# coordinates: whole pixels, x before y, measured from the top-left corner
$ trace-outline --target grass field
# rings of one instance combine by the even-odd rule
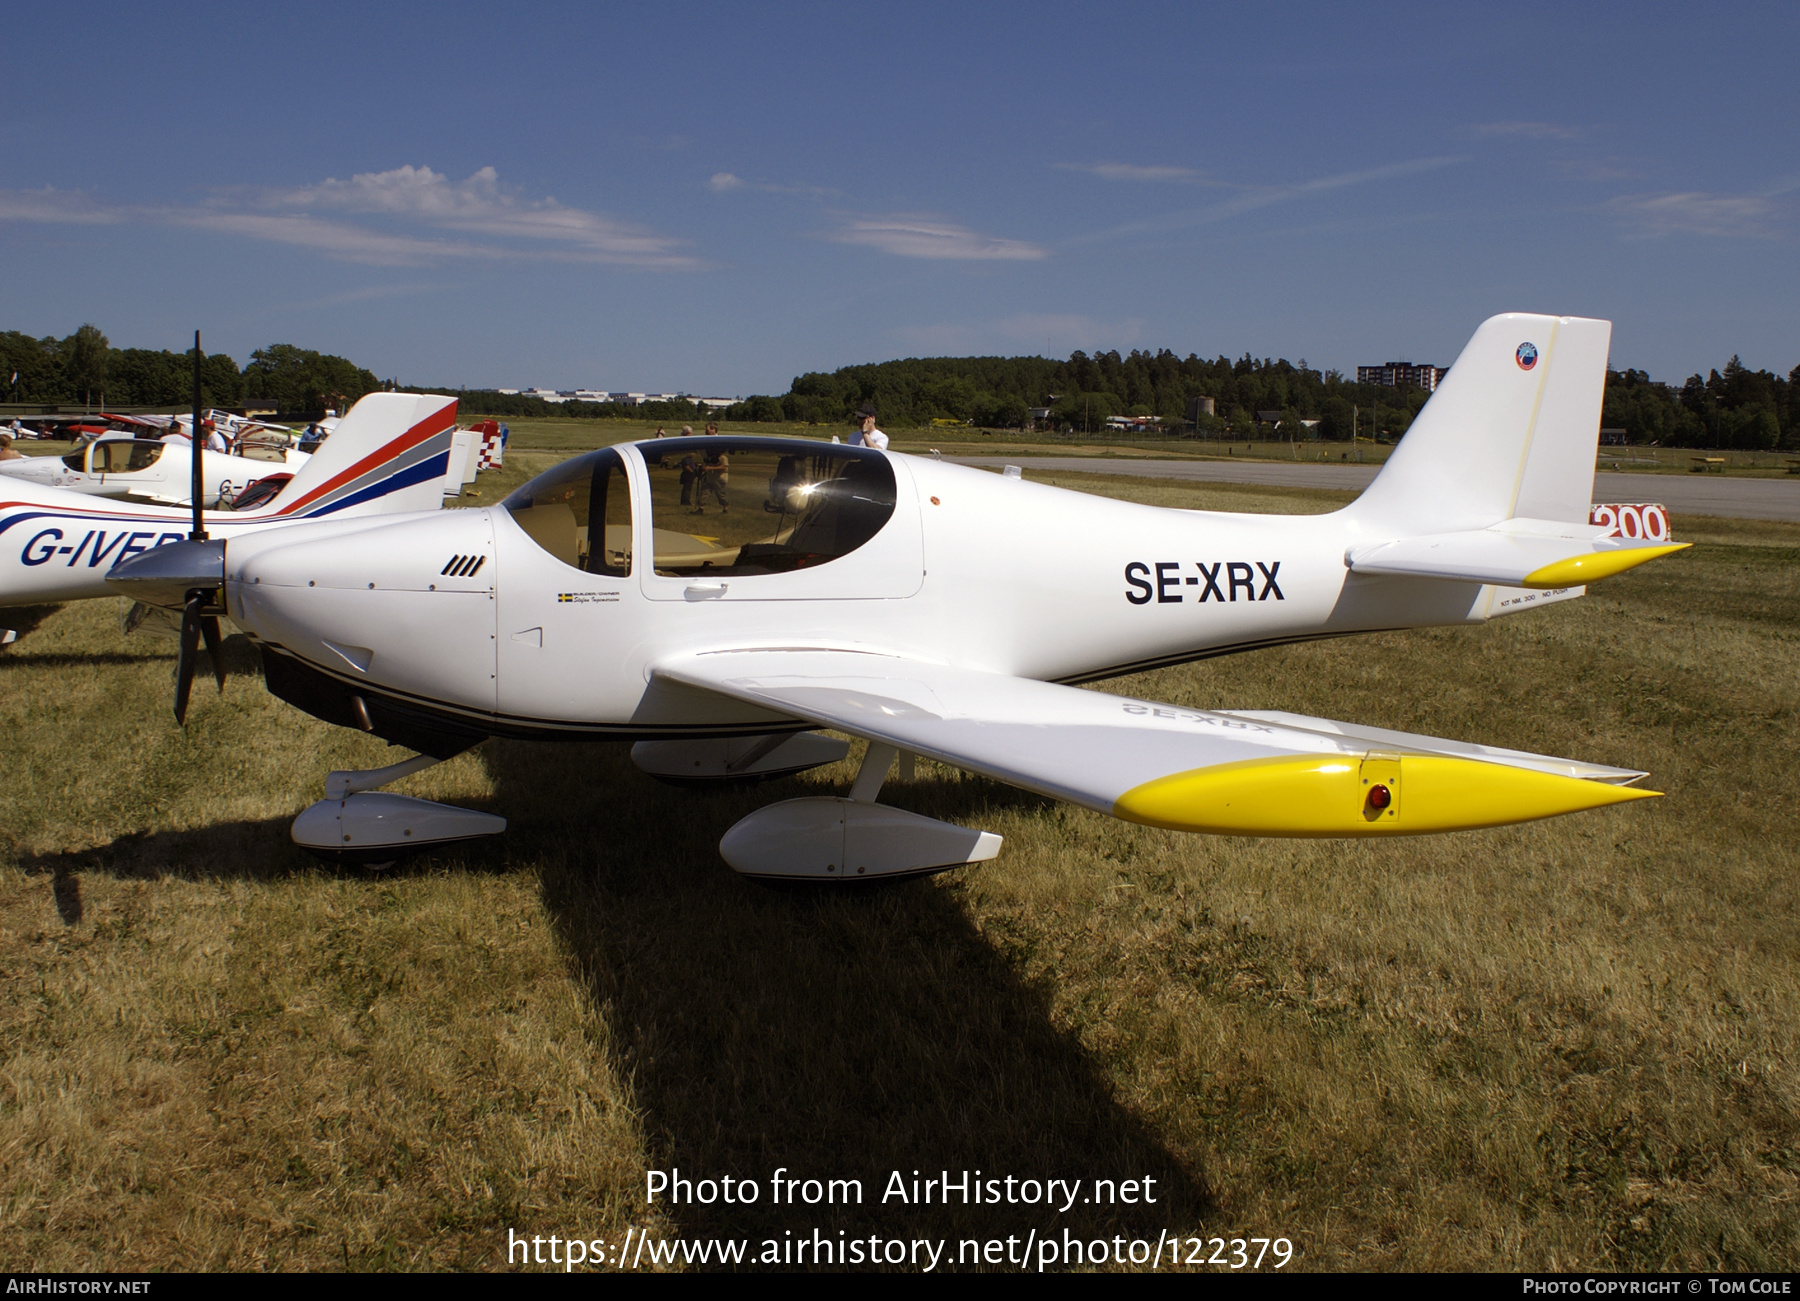
[[[320,793],[324,771],[389,761],[379,742],[308,719],[262,692],[248,648],[234,641],[225,696],[201,684],[185,736],[168,717],[173,647],[120,636],[112,600],[5,613],[25,635],[0,658],[0,983],[0,1249],[7,1269],[502,1267],[507,1231],[617,1238],[627,1231],[782,1238],[786,1230],[991,1238],[1013,1233],[1287,1235],[1299,1268],[1792,1269],[1800,1252],[1800,940],[1796,940],[1800,675],[1800,526],[1676,517],[1677,536],[1703,546],[1607,582],[1587,598],[1474,628],[1385,635],[1247,654],[1104,684],[1109,689],[1192,705],[1280,708],[1650,769],[1666,799],[1514,829],[1380,843],[1215,840],[1130,826],[928,764],[883,800],[1006,835],[998,861],[931,879],[858,890],[773,889],[736,879],[715,853],[724,828],[764,802],[846,787],[851,763],[745,791],[686,793],[643,778],[618,746],[491,743],[396,788],[504,813],[512,827],[501,839],[374,874],[322,867],[291,847],[286,824]],[[882,1207],[889,1170],[1158,1180],[1155,1207]],[[773,1170],[864,1180],[867,1204],[834,1211],[752,1206],[645,1207],[645,1169],[767,1179]],[[1162,504],[1242,510],[1329,510],[1343,494],[1056,475],[1064,485]],[[557,456],[520,454],[478,484],[485,503]]]

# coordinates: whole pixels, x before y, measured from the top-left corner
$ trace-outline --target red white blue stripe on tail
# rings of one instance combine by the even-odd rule
[[[313,519],[383,515],[440,509],[455,423],[457,400],[442,395],[384,394],[367,395],[352,408],[325,444],[265,508],[248,512],[206,511],[208,533],[224,539]],[[7,482],[0,504],[0,607],[113,595],[104,578],[117,562],[187,537],[192,515],[186,509],[103,499],[19,480]]]

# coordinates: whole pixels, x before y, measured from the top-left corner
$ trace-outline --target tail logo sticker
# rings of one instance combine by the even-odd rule
[[[1516,353],[1516,360],[1521,369],[1529,371],[1534,367],[1538,359],[1538,352],[1534,344],[1526,342],[1520,345]]]

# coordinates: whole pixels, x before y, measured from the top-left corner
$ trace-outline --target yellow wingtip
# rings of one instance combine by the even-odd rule
[[[1239,762],[1173,774],[1126,791],[1114,804],[1115,817],[1170,829],[1216,834],[1280,837],[1357,837],[1438,833],[1508,825],[1660,796],[1658,792],[1478,760],[1436,755],[1369,755],[1300,756]],[[1389,792],[1379,810],[1370,805],[1368,792],[1379,781]]]
[[[1592,583],[1689,547],[1691,542],[1653,547],[1645,547],[1584,554],[1543,566],[1527,575],[1521,582],[1524,587],[1538,589],[1558,589]]]

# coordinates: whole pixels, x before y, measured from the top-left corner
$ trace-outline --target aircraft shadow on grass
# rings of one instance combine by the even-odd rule
[[[737,877],[718,857],[717,840],[737,818],[775,798],[820,791],[791,779],[749,789],[694,791],[660,785],[634,769],[623,745],[542,746],[490,741],[481,752],[511,826],[504,840],[513,863],[538,866],[545,905],[609,1026],[659,1169],[679,1168],[683,1178],[754,1179],[761,1187],[756,1203],[667,1206],[683,1233],[811,1240],[816,1226],[833,1244],[855,1236],[1025,1239],[1027,1234],[1156,1238],[1162,1230],[1191,1225],[1209,1206],[1204,1173],[1117,1101],[1095,1057],[1052,1019],[1052,990],[1026,982],[973,923],[954,892],[920,880],[865,885],[773,887]],[[1079,1179],[1086,1199],[1095,1179],[1155,1179],[1156,1205],[1007,1205],[882,1202],[892,1172],[900,1171],[910,1199],[914,1181],[980,1170],[985,1179]],[[1042,799],[989,781],[925,782],[890,788],[890,799],[938,816]],[[786,1179],[860,1179],[863,1202],[846,1206],[772,1204],[770,1179],[783,1166]]]
[[[655,1166],[692,1179],[754,1179],[760,1188],[755,1203],[663,1205],[683,1233],[764,1239],[933,1238],[995,1240],[1030,1235],[1147,1238],[1192,1225],[1211,1208],[1204,1171],[1117,1099],[1095,1055],[1054,1021],[1050,987],[1025,981],[949,891],[929,881],[776,888],[738,877],[718,858],[717,840],[736,819],[771,800],[821,790],[792,778],[748,788],[696,791],[660,785],[634,768],[623,744],[536,745],[490,740],[479,752],[496,788],[490,806],[512,822],[505,836],[403,861],[393,873],[539,871],[543,901],[594,1003],[615,1034],[616,1062],[639,1108]],[[318,869],[363,878],[366,868],[323,866],[292,844],[286,817],[125,836],[93,849],[21,857],[24,872],[50,876],[57,913],[71,926],[82,919],[81,875],[273,880]],[[911,1199],[916,1177],[1083,1181],[1072,1207],[1044,1205],[882,1201],[897,1170]],[[1040,807],[1046,801],[994,782],[926,780],[888,789],[891,801],[936,816],[980,818],[997,806]],[[769,1185],[779,1167],[787,1180],[860,1180],[860,1204],[774,1204]],[[1154,1204],[1092,1203],[1093,1180],[1153,1180]]]
[[[60,603],[34,606],[0,607],[0,627],[13,630],[18,640],[0,651],[0,666],[10,663],[22,666],[56,668],[108,665],[130,666],[149,661],[175,662],[178,657],[178,639],[167,630],[161,635],[145,630],[130,638],[131,650],[82,652],[25,650],[26,641],[48,618],[64,608]],[[245,636],[239,632],[223,639],[220,652],[229,676],[261,676],[262,668],[260,650]],[[213,673],[209,654],[202,648],[197,661],[197,675],[203,678]]]
[[[88,849],[20,856],[18,867],[28,875],[50,875],[57,883],[88,872],[103,873],[121,879],[158,879],[171,876],[192,879],[276,880],[322,866],[290,842],[290,816],[252,821],[221,822],[210,826],[173,831],[129,833]],[[57,885],[58,908],[70,925],[81,918],[78,904],[72,918],[62,906],[62,885]],[[345,875],[362,874],[363,868],[343,868]],[[69,887],[80,897],[77,882]]]
[[[12,629],[21,641],[37,629],[48,618],[62,609],[61,603],[0,607],[0,628]]]

